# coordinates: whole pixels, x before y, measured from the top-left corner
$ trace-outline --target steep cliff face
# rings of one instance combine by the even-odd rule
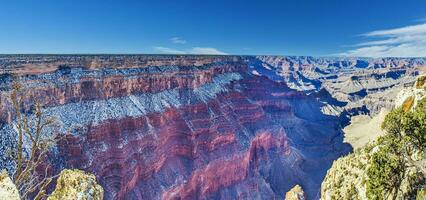
[[[321,182],[333,160],[350,152],[350,146],[343,143],[340,114],[344,112],[346,103],[339,100],[326,88],[311,91],[294,88],[290,79],[278,79],[273,75],[265,73],[254,73],[252,68],[270,62],[256,57],[187,57],[183,56],[145,57],[141,56],[53,57],[40,58],[36,57],[26,58],[27,62],[6,62],[0,85],[0,118],[1,126],[0,143],[1,167],[13,169],[13,164],[7,156],[4,147],[14,145],[14,117],[8,97],[13,75],[20,76],[19,82],[27,87],[27,114],[31,117],[31,102],[37,100],[43,104],[45,115],[57,117],[58,127],[54,130],[67,135],[51,152],[51,163],[57,172],[65,168],[82,169],[95,175],[104,189],[104,199],[283,199],[287,191],[297,184],[303,186],[307,199],[318,199]],[[303,67],[290,64],[288,68],[294,75],[300,67],[315,72],[317,64],[329,66],[331,62],[326,60],[313,62],[306,60],[312,67]],[[301,74],[297,80],[308,83],[327,85],[325,76],[318,81]],[[338,114],[327,116],[324,105],[330,105],[329,110]],[[404,79],[394,79],[399,85]]]
[[[274,80],[286,82],[289,87],[301,91],[311,92],[323,90],[327,92],[320,93],[323,100],[329,100],[323,107],[324,113],[339,116],[365,114],[370,115],[374,115],[380,112],[382,108],[391,109],[394,104],[394,100],[399,91],[406,85],[411,85],[415,80],[416,76],[426,72],[426,59],[422,58],[380,58],[376,59],[362,58],[326,58],[275,56],[260,56],[255,59],[251,60],[250,64],[252,73],[267,76]],[[333,98],[327,98],[328,95]]]
[[[386,137],[392,133],[385,133],[379,140],[374,140],[365,146],[348,155],[334,161],[332,167],[329,169],[321,187],[321,199],[369,199],[368,194],[372,188],[368,186],[367,181],[378,178],[370,176],[374,173],[369,173],[370,168],[374,167],[373,165],[375,154],[381,151],[386,153],[378,157],[385,160],[392,159],[386,148]],[[398,151],[397,154],[405,154],[401,162],[403,163],[400,172],[395,166],[391,172],[385,170],[386,166],[380,165],[381,173],[389,173],[393,176],[401,176],[400,181],[395,187],[394,191],[386,191],[385,194],[376,194],[382,199],[401,199],[422,198],[423,190],[421,184],[423,184],[426,176],[425,166],[426,158],[424,149],[418,148],[410,142],[404,143],[407,137],[403,140],[399,141],[394,145],[402,145],[404,151]],[[425,75],[418,77],[412,87],[408,87],[401,90],[397,96],[395,108],[402,108],[402,113],[415,112],[419,112],[420,117],[423,121],[419,123],[424,123],[424,108],[419,111],[415,109],[419,101],[425,101],[426,93],[426,89],[423,82]],[[411,134],[406,130],[417,129],[413,132],[419,132],[423,138],[426,133],[424,129],[419,125],[413,122],[415,118],[406,117],[402,119],[403,123],[394,126],[401,131],[397,133],[402,135]],[[407,129],[402,126],[417,126]],[[379,183],[374,187],[383,187]],[[382,124],[383,120],[376,123]],[[424,143],[419,146],[425,146]],[[384,182],[383,184],[392,184]]]
[[[69,133],[52,153],[52,164],[58,171],[64,168],[78,168],[95,174],[105,191],[105,199],[185,199],[189,198],[208,199],[239,198],[243,199],[284,198],[284,194],[296,184],[301,184],[311,198],[315,198],[326,170],[333,160],[350,150],[349,146],[343,144],[337,118],[324,115],[320,110],[316,99],[287,87],[285,83],[279,83],[264,77],[254,76],[247,72],[247,65],[241,60],[221,60],[198,66],[151,66],[119,69],[109,68],[61,67],[57,70],[35,75],[21,76],[20,82],[28,88],[28,99],[35,99],[44,103],[46,115],[55,116],[60,123],[57,132]],[[2,138],[9,136],[9,145],[13,144],[13,117],[7,97],[10,81],[5,81],[1,95],[2,114],[1,118],[4,123]]]
[[[279,84],[264,78],[255,78],[243,73],[234,72],[224,75],[217,75],[210,84],[206,84],[193,90],[168,91],[152,98],[158,102],[151,102],[139,97],[132,97],[133,103],[120,103],[118,109],[106,113],[132,113],[136,107],[150,111],[146,114],[141,112],[133,115],[114,118],[88,125],[87,134],[70,136],[59,148],[66,166],[82,168],[99,175],[100,183],[104,186],[107,198],[172,199],[186,198],[215,199],[229,197],[241,198],[282,197],[292,184],[299,183],[305,185],[311,196],[316,194],[319,181],[325,170],[324,165],[347,150],[341,143],[336,122],[321,114],[315,105],[315,101],[300,93],[290,90],[283,84]],[[318,148],[325,151],[318,153]],[[156,106],[162,106],[156,111]]]

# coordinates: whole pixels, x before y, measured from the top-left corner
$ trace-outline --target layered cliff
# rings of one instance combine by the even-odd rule
[[[406,85],[411,85],[415,80],[416,76],[426,72],[426,59],[422,58],[379,58],[375,59],[367,58],[320,58],[308,57],[260,56],[251,61],[252,73],[264,75],[269,77],[274,80],[286,82],[292,88],[301,91],[311,92],[325,90],[321,94],[321,98],[328,101],[323,107],[323,111],[327,114],[339,116],[365,114],[378,114],[382,108],[391,109],[394,104],[394,100],[398,92]],[[327,98],[328,95],[333,98]]]
[[[350,151],[351,147],[343,142],[340,117],[364,106],[348,107],[348,101],[357,95],[339,95],[341,90],[346,89],[338,77],[342,74],[349,74],[351,70],[365,68],[363,64],[332,64],[338,61],[331,60],[291,58],[297,62],[310,64],[306,66],[291,64],[286,68],[277,61],[283,57],[193,56],[53,56],[7,57],[2,59],[3,71],[0,80],[1,168],[13,169],[14,164],[8,156],[5,148],[15,145],[14,116],[8,99],[13,79],[17,80],[27,88],[25,111],[31,120],[31,110],[34,100],[43,103],[45,115],[56,117],[58,123],[55,129],[48,129],[66,135],[51,152],[50,163],[54,172],[58,173],[65,168],[81,169],[95,175],[104,189],[104,199],[283,199],[287,191],[297,184],[302,186],[308,199],[318,199],[321,181],[334,160]],[[382,90],[411,81],[411,77],[419,72],[422,60],[406,61],[410,66],[389,64],[390,75],[378,76],[376,81],[384,84],[377,89],[362,85],[368,91]],[[277,74],[277,67],[290,74],[306,73],[296,77],[285,79],[281,72]],[[369,64],[364,70],[368,76],[376,70],[377,65]],[[312,84],[301,89],[294,86],[293,78],[305,85]],[[399,70],[406,70],[395,78],[392,74]]]
[[[316,99],[287,87],[285,83],[277,83],[265,77],[254,76],[247,72],[247,64],[242,60],[225,59],[201,65],[175,66],[166,65],[124,68],[61,66],[54,70],[37,74],[23,75],[21,69],[18,74],[20,83],[27,87],[28,104],[33,100],[43,102],[45,115],[56,117],[59,124],[56,131],[67,134],[52,153],[52,165],[58,171],[64,168],[79,168],[96,175],[104,189],[106,199],[185,199],[189,198],[208,199],[239,198],[243,199],[264,198],[284,198],[284,194],[296,184],[301,184],[312,199],[317,195],[320,183],[331,161],[350,150],[349,146],[343,144],[337,121],[321,112]],[[3,81],[1,97],[2,121],[4,125],[2,129],[3,144],[13,146],[13,115],[7,98],[11,80],[6,77]]]

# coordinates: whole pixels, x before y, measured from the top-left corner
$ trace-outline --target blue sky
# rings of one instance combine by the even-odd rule
[[[120,0],[0,0],[0,53],[167,53],[190,54],[251,54],[274,55],[301,55],[324,56],[334,55],[351,56],[426,56],[426,1],[422,0],[367,0],[297,0],[292,1],[278,0],[217,0],[213,1],[189,0],[158,0],[154,1]]]

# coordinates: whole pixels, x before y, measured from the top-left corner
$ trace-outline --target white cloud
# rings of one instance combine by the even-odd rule
[[[384,30],[373,31],[365,34],[363,35],[370,36],[393,36],[408,35],[425,34],[426,32],[426,23],[424,24],[423,24],[408,26],[400,28]]]
[[[356,45],[356,49],[349,50],[346,52],[339,54],[343,56],[364,57],[426,57],[426,23],[422,23],[424,24],[413,25],[399,28],[383,30],[378,30],[366,33],[361,35],[372,41],[363,42]]]
[[[156,46],[157,47],[153,47],[155,51],[156,50],[158,52],[166,54],[186,54],[186,52],[184,51],[174,49],[166,47]]]
[[[174,38],[170,38],[170,42],[171,41],[176,44],[186,44],[187,42],[187,41],[179,37],[172,37]]]
[[[180,50],[166,47],[156,46],[157,47],[153,47],[156,52],[167,54],[191,54],[210,55],[226,55],[228,54],[215,48],[207,47],[192,47],[191,49],[185,50]]]
[[[216,55],[224,55],[228,54],[224,52],[214,48],[208,47],[193,47],[189,52],[189,53],[194,54],[199,54]]]

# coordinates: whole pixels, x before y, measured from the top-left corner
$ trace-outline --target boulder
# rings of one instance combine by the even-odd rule
[[[54,191],[48,198],[48,200],[103,200],[103,188],[97,184],[95,175],[90,174],[86,173],[80,170],[74,170],[64,169],[61,173],[58,179],[56,187]]]
[[[307,199],[303,190],[301,186],[299,185],[295,185],[292,189],[287,192],[285,196],[285,200],[303,200]]]
[[[0,175],[0,200],[20,200],[20,196],[15,184],[13,183],[8,174],[5,170],[3,170]]]

